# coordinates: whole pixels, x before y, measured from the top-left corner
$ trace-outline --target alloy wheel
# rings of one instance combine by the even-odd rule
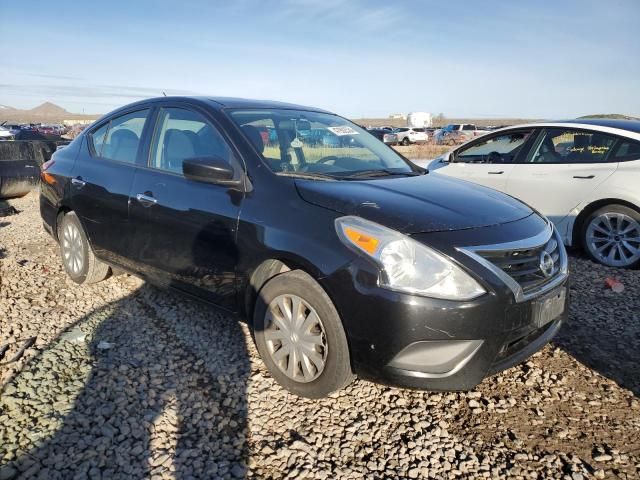
[[[625,267],[633,264],[640,259],[640,223],[633,218],[623,213],[608,212],[595,217],[588,225],[585,236],[587,247],[593,256],[605,265],[617,267]]]
[[[78,228],[74,223],[68,222],[63,229],[62,242],[62,247],[63,259],[69,272],[71,272],[75,275],[79,275],[83,268],[84,264],[84,259],[83,242]]]
[[[269,305],[265,314],[265,330],[264,334],[269,354],[276,365],[285,375],[296,382],[307,383],[316,379],[323,373],[326,363],[328,348],[324,326],[316,311],[303,299],[296,295],[287,294],[276,297]]]

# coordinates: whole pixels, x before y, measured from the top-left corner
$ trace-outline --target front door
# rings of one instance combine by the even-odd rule
[[[566,128],[546,128],[541,132],[523,163],[516,165],[508,180],[507,193],[528,203],[550,219],[559,229],[562,234],[566,234],[564,227],[570,212],[588,198],[590,194],[616,170],[617,162],[609,161],[617,138],[598,132]]]
[[[235,292],[235,268],[238,258],[236,236],[242,193],[226,186],[198,182],[187,179],[182,175],[182,161],[188,158],[214,156],[227,160],[233,165],[237,175],[241,173],[240,165],[231,148],[211,121],[198,111],[177,107],[165,107],[159,111],[149,155],[148,167],[140,168],[135,175],[130,201],[130,218],[136,229],[135,242],[136,262],[140,264],[143,273],[154,281],[186,291],[228,308],[234,308]]]
[[[87,143],[82,148],[71,175],[71,203],[73,209],[79,217],[94,250],[98,256],[112,263],[126,264],[131,238],[131,231],[128,216],[128,206],[129,196],[144,142],[142,140],[150,110],[142,109],[115,117],[98,126],[85,137]]]
[[[452,155],[449,164],[435,171],[502,191],[507,191],[507,180],[514,166],[514,162],[519,158],[531,135],[532,130],[520,130],[488,136],[479,141],[458,150]]]

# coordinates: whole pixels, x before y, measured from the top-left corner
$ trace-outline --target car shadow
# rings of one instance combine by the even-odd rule
[[[552,342],[587,367],[614,381],[621,386],[630,390],[635,396],[640,397],[640,299],[640,285],[637,279],[638,270],[626,270],[607,267],[595,263],[582,252],[572,251],[570,255],[573,277],[581,279],[579,284],[571,284],[571,308],[568,320]],[[617,294],[605,286],[604,282],[607,277],[619,278],[625,286],[625,290]]]
[[[155,476],[182,478],[245,477],[247,469],[247,381],[251,368],[242,328],[235,318],[196,302],[180,302],[176,294],[144,284],[129,296],[93,311],[77,321],[47,345],[17,373],[5,383],[0,402],[0,417],[7,414],[12,420],[3,425],[0,446],[0,458],[7,463],[3,478],[147,478]]]

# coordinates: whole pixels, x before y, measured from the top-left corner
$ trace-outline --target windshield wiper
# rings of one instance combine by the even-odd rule
[[[277,175],[282,176],[303,178],[314,179],[322,179],[333,180],[337,179],[334,176],[322,173],[316,172],[287,171],[281,172],[276,172]]]
[[[350,174],[338,177],[338,178],[347,180],[351,179],[366,178],[370,178],[388,176],[396,176],[400,175],[405,176],[414,176],[423,175],[424,173],[416,171],[396,171],[388,169],[374,169],[370,170],[365,170],[354,172]]]

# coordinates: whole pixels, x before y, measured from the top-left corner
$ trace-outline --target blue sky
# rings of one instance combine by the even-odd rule
[[[189,0],[71,2],[66,0],[28,1],[0,0],[0,104],[27,109],[49,100],[75,112],[102,113],[135,100],[162,94],[195,94],[274,99],[322,107],[350,117],[381,117],[391,113],[415,111],[442,112],[447,116],[556,118],[608,112],[640,115],[640,0],[577,1],[502,1],[252,0],[217,1]]]

